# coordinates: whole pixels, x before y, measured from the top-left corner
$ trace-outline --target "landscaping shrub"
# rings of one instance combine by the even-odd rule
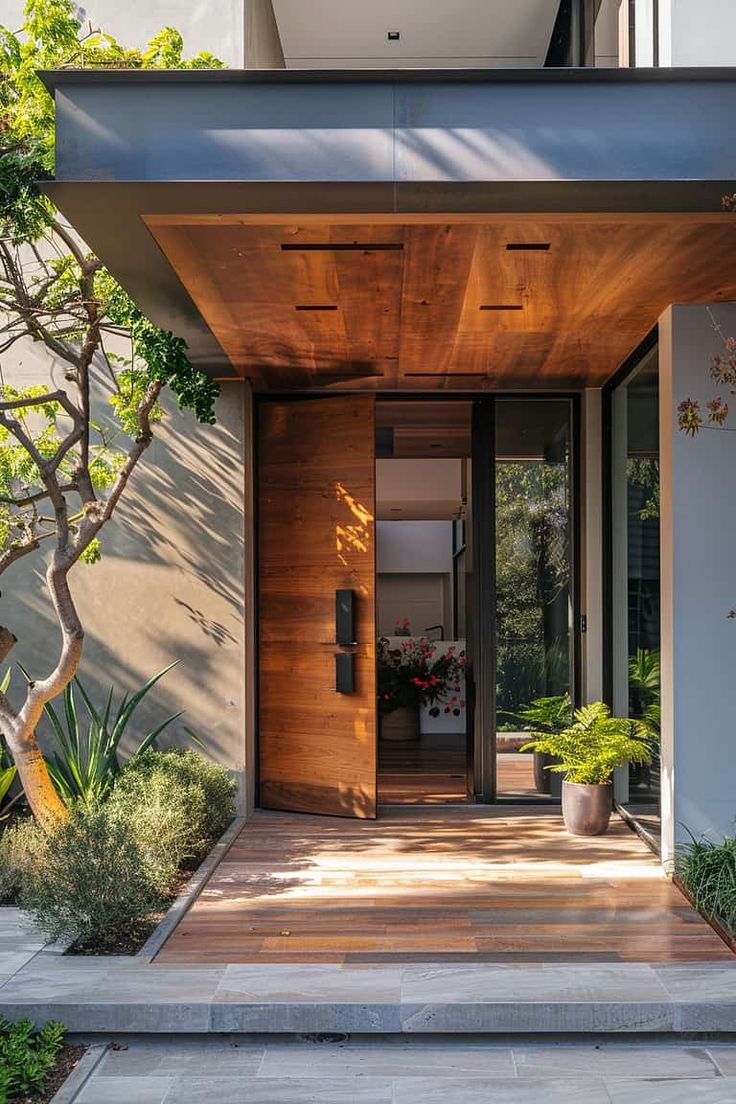
[[[205,834],[207,812],[204,787],[192,782],[183,782],[168,769],[168,759],[165,754],[156,757],[163,763],[148,762],[143,770],[137,764],[123,769],[107,804],[110,814],[133,826],[138,847],[153,882],[163,895],[169,891],[181,870],[194,865],[209,848],[210,840]]]
[[[40,863],[30,862],[23,871],[20,904],[51,938],[74,937],[81,945],[90,944],[99,949],[114,948],[161,905],[161,898],[137,842],[135,824],[116,816],[106,805],[92,810],[77,809],[53,834]]]
[[[46,1078],[53,1068],[64,1043],[65,1028],[61,1023],[50,1021],[38,1031],[28,1018],[13,1023],[0,1018],[0,1103],[23,1094],[39,1093],[43,1090]]]
[[[19,820],[5,829],[0,838],[0,904],[18,903],[21,897],[23,885],[27,872],[33,868],[38,868],[45,862],[48,845],[47,837],[34,818],[27,817]]]
[[[675,863],[675,870],[690,893],[696,905],[702,912],[721,921],[732,934],[736,935],[736,838],[728,837],[718,844],[701,838],[679,848]]]
[[[140,801],[144,801],[146,788],[156,785],[162,794],[170,784],[172,794],[178,789],[190,803],[191,837],[191,861],[198,861],[205,855],[211,844],[217,840],[235,816],[235,781],[224,767],[211,762],[193,750],[170,749],[162,752],[151,750],[137,756],[124,767],[117,781],[113,798],[121,792],[131,794],[131,807],[134,794],[140,794]]]
[[[137,756],[121,769],[109,797],[98,804],[73,806],[69,818],[49,836],[29,818],[7,828],[0,841],[0,900],[17,902],[51,938],[73,938],[78,945],[100,951],[127,948],[134,941],[174,889],[180,872],[200,861],[234,816],[234,783],[227,771],[191,751],[155,751],[151,749]]]

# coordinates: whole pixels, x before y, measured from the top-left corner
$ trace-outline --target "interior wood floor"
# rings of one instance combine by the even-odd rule
[[[440,734],[422,734],[417,741],[378,741],[378,798],[381,803],[390,805],[459,803],[467,801],[466,736],[464,732]]]
[[[664,875],[655,857],[616,815],[607,835],[589,840],[568,836],[554,807],[516,808],[469,806],[439,809],[407,807],[380,814],[376,822],[258,811],[247,824],[201,894],[160,952],[156,961],[172,963],[270,962],[397,963],[434,961],[547,962],[616,961],[685,962],[732,960],[732,953]]]
[[[385,805],[454,804],[467,801],[466,738],[464,733],[424,734],[416,741],[379,741],[378,764],[378,800]],[[533,760],[531,755],[515,752],[504,752],[497,755],[497,791],[499,796],[534,800],[539,799],[534,782]]]

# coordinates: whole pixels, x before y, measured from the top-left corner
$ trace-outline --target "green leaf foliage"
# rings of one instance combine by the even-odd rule
[[[20,903],[37,925],[53,939],[73,937],[83,946],[91,944],[100,949],[114,948],[120,939],[128,938],[132,929],[147,922],[162,903],[161,897],[151,879],[137,841],[135,824],[125,819],[114,817],[105,804],[91,809],[73,809],[68,819],[46,838],[45,849],[37,860],[25,868],[21,882]]]
[[[64,1043],[65,1029],[61,1023],[51,1020],[38,1030],[31,1020],[26,1018],[13,1022],[0,1017],[0,1102],[25,1099],[32,1094],[39,1094],[43,1091],[47,1075],[51,1072]]]
[[[607,706],[600,701],[575,711],[572,724],[558,732],[533,732],[533,739],[521,750],[530,750],[547,754],[555,758],[556,762],[546,769],[564,773],[566,782],[600,784],[611,782],[615,768],[627,762],[651,763],[652,753],[636,722],[628,719],[612,717]]]
[[[180,408],[191,410],[200,422],[213,424],[218,385],[189,361],[185,340],[153,324],[67,225],[37,184],[54,174],[54,101],[38,78],[39,71],[63,68],[218,68],[222,63],[207,52],[186,58],[180,32],[165,26],[143,49],[130,49],[96,27],[82,27],[73,0],[27,0],[20,30],[0,26],[0,311],[4,316],[0,353],[27,339],[46,345],[49,352],[47,379],[22,392],[15,389],[0,374],[0,399],[12,401],[51,389],[51,363],[64,362],[65,390],[89,423],[83,441],[66,451],[55,475],[70,495],[79,494],[80,462],[86,467],[93,495],[83,479],[86,500],[69,506],[69,541],[76,539],[83,508],[94,496],[105,499],[131,451],[131,439],[148,444],[151,429],[164,413],[156,401],[149,413],[147,395],[153,400],[160,385],[170,386]],[[0,553],[33,548],[56,533],[54,510],[40,507],[45,489],[33,449],[45,460],[53,459],[71,430],[70,418],[52,401],[19,412],[18,422],[31,448],[6,427],[0,430]],[[90,399],[89,370],[102,372],[110,413],[95,424],[86,412],[98,405]],[[96,563],[102,550],[97,542],[77,550],[83,562]],[[128,356],[108,349],[108,342],[120,344],[127,338]]]
[[[736,837],[727,837],[717,843],[704,838],[698,839],[691,836],[691,842],[678,848],[675,860],[675,870],[692,896],[698,909],[722,922],[732,934],[736,936]]]
[[[522,724],[524,729],[537,733],[556,733],[562,731],[569,726],[573,718],[572,702],[569,693],[564,694],[537,698],[513,716]]]
[[[17,770],[7,747],[0,736],[0,822],[6,819],[12,806],[21,794],[13,798],[9,798],[10,791],[17,774]],[[0,693],[7,694],[11,680],[11,671],[9,667],[0,681]]]
[[[46,704],[45,711],[51,724],[56,746],[46,760],[50,774],[63,801],[70,807],[80,803],[90,808],[107,796],[121,768],[121,744],[138,707],[152,689],[177,663],[172,663],[157,673],[131,696],[125,695],[113,711],[114,688],[111,687],[103,710],[96,708],[80,680],[76,677],[61,694],[62,711],[52,702]],[[163,731],[182,714],[178,712],[167,717],[142,736],[137,736],[137,743],[130,757],[134,758],[153,746]],[[83,700],[84,716],[78,714],[76,690]]]

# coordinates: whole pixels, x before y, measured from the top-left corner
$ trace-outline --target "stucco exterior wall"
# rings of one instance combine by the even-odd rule
[[[154,673],[176,658],[180,664],[158,684],[136,715],[135,731],[140,732],[177,710],[186,710],[162,740],[162,744],[189,744],[188,727],[202,740],[205,753],[237,773],[242,795],[245,791],[245,544],[246,422],[250,397],[243,382],[223,383],[215,427],[200,426],[191,415],[179,413],[170,398],[165,401],[168,414],[134,476],[115,516],[102,532],[103,559],[97,566],[76,565],[69,580],[87,633],[80,676],[95,700],[102,701],[111,683],[121,692],[134,690]],[[10,657],[41,676],[55,663],[59,632],[42,579],[45,557],[38,553],[14,564],[3,577],[0,619],[20,640]],[[33,348],[24,350],[14,366],[5,360],[2,369],[13,382],[38,382],[46,378]],[[53,372],[63,386],[60,369]]]
[[[696,836],[733,834],[736,811],[736,685],[736,622],[726,615],[736,604],[733,569],[736,546],[736,497],[733,492],[733,478],[736,467],[736,433],[705,428],[694,440],[677,429],[677,406],[686,396],[700,400],[702,409],[714,392],[707,375],[712,354],[723,351],[723,338],[736,333],[736,304],[720,304],[709,307],[689,304],[670,307],[660,322],[660,357],[662,636],[662,767],[663,859],[671,859],[676,842],[687,840],[686,828]]]

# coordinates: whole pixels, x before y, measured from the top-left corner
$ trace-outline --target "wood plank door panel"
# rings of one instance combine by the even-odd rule
[[[262,403],[259,414],[258,470],[259,702],[259,803],[266,808],[367,818],[376,816],[375,529],[375,401],[372,395]],[[341,650],[335,643],[335,590],[352,587],[356,594],[355,682],[355,692],[341,695],[335,689],[335,654]]]

